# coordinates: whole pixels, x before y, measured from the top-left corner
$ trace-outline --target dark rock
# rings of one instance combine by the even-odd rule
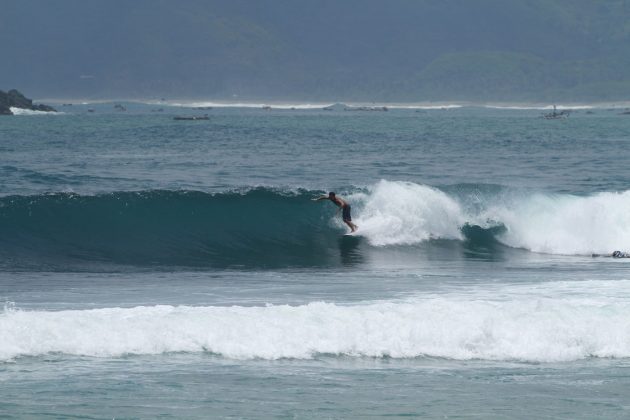
[[[12,115],[10,108],[13,107],[37,111],[52,112],[57,112],[54,108],[50,106],[42,104],[33,104],[32,100],[27,98],[20,92],[17,90],[13,89],[6,92],[0,91],[0,115]]]
[[[56,109],[48,105],[42,104],[35,104],[32,109],[34,110],[48,112],[57,112]]]
[[[27,98],[20,92],[14,89],[8,91],[7,95],[10,103],[10,106],[20,108],[27,109],[31,109],[33,105],[32,100]]]
[[[2,91],[0,91],[0,115],[12,115],[12,111],[11,113],[10,108],[8,97],[6,93]]]

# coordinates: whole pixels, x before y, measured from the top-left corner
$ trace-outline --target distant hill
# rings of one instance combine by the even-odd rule
[[[346,101],[414,101],[437,100],[502,101],[562,101],[630,100],[630,0],[388,0],[276,0],[272,1],[218,0],[58,0],[0,0],[1,83],[17,86],[40,97],[88,97],[101,98],[166,97]]]

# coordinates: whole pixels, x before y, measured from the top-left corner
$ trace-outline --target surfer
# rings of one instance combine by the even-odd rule
[[[338,206],[340,211],[342,211],[342,218],[344,222],[351,228],[351,232],[355,232],[359,227],[352,222],[351,213],[351,206],[344,200],[336,196],[335,192],[330,192],[327,196],[325,195],[316,198],[312,201],[319,201],[328,199]]]

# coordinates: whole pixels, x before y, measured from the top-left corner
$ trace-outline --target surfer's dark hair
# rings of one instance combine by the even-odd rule
[[[336,196],[335,192],[329,192],[329,197],[334,197]]]

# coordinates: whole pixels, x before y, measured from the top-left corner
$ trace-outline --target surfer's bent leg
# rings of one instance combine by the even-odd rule
[[[343,220],[350,228],[353,233],[357,228],[357,227],[353,222],[352,224],[351,211],[351,206],[347,205],[343,207],[342,212],[342,216]]]

